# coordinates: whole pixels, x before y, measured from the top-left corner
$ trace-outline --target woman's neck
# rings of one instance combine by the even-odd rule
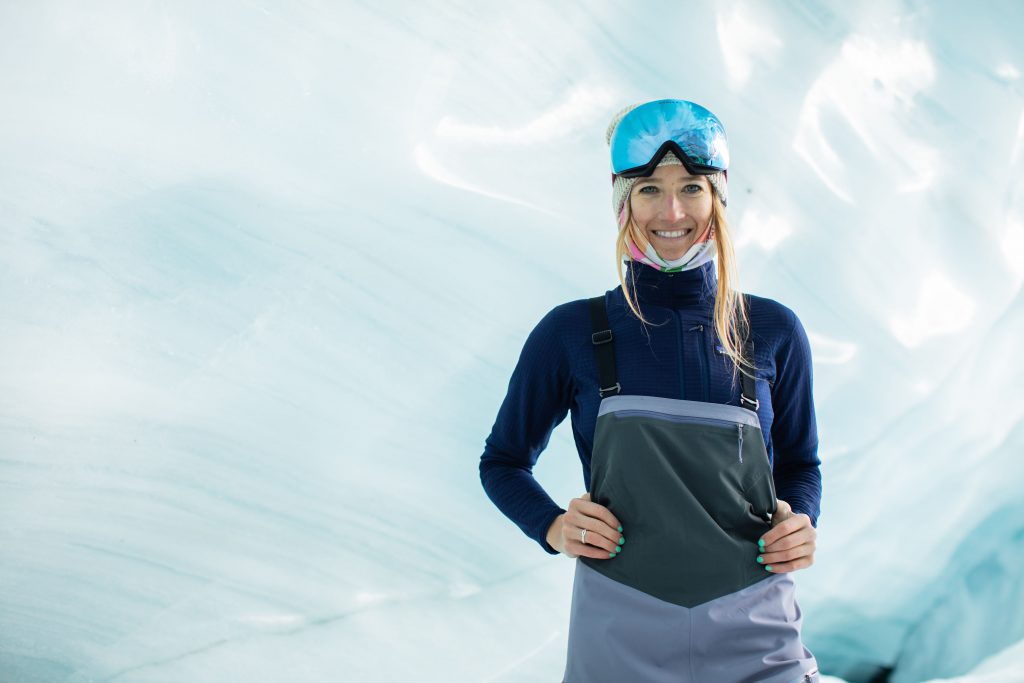
[[[624,276],[628,287],[635,292],[639,301],[672,308],[691,307],[713,307],[717,291],[716,260],[712,260],[692,269],[674,272],[665,272],[629,258],[626,272]]]

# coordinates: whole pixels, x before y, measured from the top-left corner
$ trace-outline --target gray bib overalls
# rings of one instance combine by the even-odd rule
[[[770,515],[777,510],[773,478],[758,418],[753,379],[742,373],[741,404],[753,405],[753,410],[742,406],[639,395],[622,395],[615,374],[612,338],[602,296],[590,300],[602,398],[597,417],[591,463],[591,500],[609,508],[622,523],[628,542],[619,556],[610,559],[576,558],[564,683],[807,683],[819,681],[817,662],[800,638],[802,615],[795,598],[795,585],[791,573],[773,574],[756,562],[758,539],[771,528]],[[750,332],[744,329],[748,358],[753,358]]]

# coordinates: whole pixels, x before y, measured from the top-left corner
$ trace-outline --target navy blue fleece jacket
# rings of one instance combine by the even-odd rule
[[[558,554],[546,541],[547,530],[558,515],[565,512],[538,483],[531,472],[555,427],[570,413],[573,435],[582,466],[585,492],[590,490],[590,464],[598,407],[598,375],[587,299],[580,299],[557,305],[544,316],[527,337],[479,463],[480,478],[487,495],[499,509],[550,554]],[[626,281],[634,282],[641,311],[652,324],[643,326],[627,306],[621,285],[604,293],[613,336],[617,375],[623,395],[645,395],[739,405],[739,382],[733,385],[728,357],[721,352],[712,322],[717,283],[715,260],[691,270],[669,273],[629,260]],[[807,513],[815,527],[820,513],[821,480],[816,423],[812,392],[812,357],[805,330],[793,310],[772,299],[749,295],[749,315],[754,348],[761,429],[772,468],[777,498],[787,501],[795,512]]]

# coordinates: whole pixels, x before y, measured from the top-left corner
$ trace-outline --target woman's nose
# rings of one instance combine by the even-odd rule
[[[686,210],[685,205],[681,198],[674,194],[669,194],[666,204],[663,207],[664,217],[666,220],[674,222],[685,218],[686,214]]]

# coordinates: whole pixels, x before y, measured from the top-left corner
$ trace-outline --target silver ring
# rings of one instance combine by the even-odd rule
[[[586,538],[587,529],[582,529],[581,532],[581,542],[585,544],[586,543],[585,536]]]

